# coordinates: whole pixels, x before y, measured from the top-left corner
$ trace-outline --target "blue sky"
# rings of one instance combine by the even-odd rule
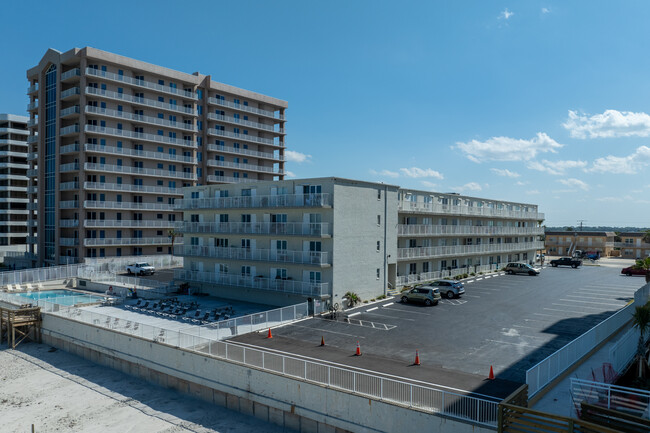
[[[3,24],[0,28],[4,60],[0,75],[0,112],[24,114],[27,102],[25,73],[50,47],[63,51],[76,47],[90,46],[190,73],[200,71],[218,81],[288,100],[288,169],[294,177],[337,176],[397,184],[405,187],[540,204],[548,225],[576,225],[582,219],[587,225],[650,226],[650,94],[650,2],[637,1],[431,1],[394,3],[371,1],[188,1],[12,2],[3,6]]]

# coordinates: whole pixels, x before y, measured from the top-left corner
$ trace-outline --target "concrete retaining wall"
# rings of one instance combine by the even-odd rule
[[[297,380],[158,343],[48,314],[43,314],[43,342],[90,360],[165,387],[171,388],[284,427],[302,432],[411,432],[431,431],[440,433],[491,432],[491,429],[479,427],[440,416],[387,403]]]

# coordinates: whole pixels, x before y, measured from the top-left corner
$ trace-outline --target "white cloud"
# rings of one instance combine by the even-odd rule
[[[285,171],[285,176],[288,178],[296,178],[296,176],[294,172],[289,171]]]
[[[471,160],[478,163],[489,160],[500,161],[526,161],[534,159],[538,153],[545,153],[547,152],[556,153],[556,150],[564,146],[558,143],[546,134],[539,132],[531,140],[517,139],[506,137],[493,137],[485,141],[472,140],[465,143],[457,142],[457,147]]]
[[[468,191],[480,191],[483,189],[480,184],[479,184],[475,182],[469,182],[462,186],[453,187],[452,189],[455,191],[461,191],[459,192]]]
[[[611,202],[616,203],[624,201],[622,197],[599,197],[595,199],[597,200],[595,201],[606,202]]]
[[[567,186],[573,188],[578,188],[584,190],[589,190],[589,185],[582,181],[578,179],[572,178],[568,178],[570,179],[560,179],[557,181]]]
[[[525,192],[527,193],[525,194],[531,195],[535,195],[540,194],[540,191],[538,190],[530,190]]]
[[[312,157],[310,156],[312,155],[305,154],[298,152],[289,150],[285,150],[285,155],[286,161],[291,162],[301,163],[306,162],[310,162]]]
[[[429,181],[420,181],[421,184],[426,187],[431,189],[435,189],[439,186],[437,184]]]
[[[491,168],[490,170],[496,174],[500,176],[503,176],[512,178],[516,178],[520,177],[520,174],[515,172],[511,172],[511,171],[507,169],[503,169]]]
[[[542,14],[547,14],[551,12],[552,11],[548,8],[544,7],[541,10]]]
[[[407,177],[416,178],[425,178],[430,177],[438,179],[444,179],[443,175],[439,172],[432,169],[431,168],[423,169],[416,167],[412,167],[410,168],[400,168],[401,173]]]
[[[537,161],[532,161],[527,164],[527,167],[530,169],[548,173],[554,175],[561,175],[565,173],[567,169],[583,168],[587,166],[587,162],[583,161],[563,160],[565,161],[554,161],[542,160],[541,162]]]
[[[581,139],[590,138],[603,138],[626,137],[636,136],[641,137],[646,137],[650,136],[650,115],[643,112],[639,113],[613,110],[607,110],[603,113],[590,116],[578,113],[570,110],[568,115],[568,119],[563,125],[570,133],[572,137]]]
[[[524,186],[528,184],[528,182],[522,181],[517,181],[516,184],[518,186]]]
[[[507,20],[512,16],[514,15],[514,12],[509,11],[508,8],[505,8],[501,13],[499,16],[499,19],[503,19]]]
[[[646,146],[639,146],[633,154],[623,157],[618,157],[610,155],[602,158],[598,158],[594,161],[593,165],[588,171],[603,173],[624,174],[634,174],[645,166],[650,165],[650,148]]]
[[[384,176],[394,178],[398,178],[400,173],[392,171],[384,169],[384,170],[379,171],[379,172],[375,170],[370,170],[371,174],[376,175]]]

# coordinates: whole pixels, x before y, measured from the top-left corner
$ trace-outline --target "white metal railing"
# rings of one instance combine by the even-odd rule
[[[183,258],[166,254],[157,254],[159,255],[137,256],[127,256],[99,258],[84,258],[84,262],[92,268],[115,274],[125,272],[126,266],[135,262],[145,262],[155,267],[157,270],[176,267],[183,267]]]
[[[224,146],[210,143],[207,147],[208,151],[213,151],[223,153],[227,153],[243,155],[251,156],[259,158],[263,158],[276,161],[284,161],[285,157],[282,155],[275,155],[274,153],[264,152],[240,148],[236,148],[223,145]]]
[[[195,157],[158,152],[145,151],[133,149],[116,147],[86,143],[83,148],[88,152],[92,152],[119,155],[123,155],[143,158],[154,159],[158,161],[164,160],[177,162],[185,164],[196,164],[197,160]]]
[[[178,112],[191,115],[195,115],[195,112],[193,108],[188,108],[174,104],[170,104],[154,100],[134,96],[122,93],[98,89],[91,87],[86,87],[86,93],[89,94],[96,95],[116,100],[124,101],[136,104],[159,108],[170,111]]]
[[[245,177],[230,177],[226,176],[208,175],[207,178],[207,182],[226,183],[253,183],[258,182],[258,179],[249,178]]]
[[[62,100],[67,98],[71,96],[78,95],[80,94],[80,88],[78,87],[72,87],[72,88],[62,91],[60,97]]]
[[[274,139],[263,138],[246,134],[241,134],[222,130],[209,128],[208,131],[209,135],[232,138],[237,140],[246,141],[263,144],[271,146],[284,147],[285,143],[281,141],[275,143]]]
[[[174,121],[142,115],[138,115],[130,112],[109,109],[92,106],[86,106],[85,109],[86,113],[93,114],[97,114],[109,117],[147,123],[173,128],[181,129],[190,132],[194,132],[198,131],[197,125]]]
[[[472,254],[481,254],[520,251],[536,250],[544,248],[544,243],[539,240],[534,242],[505,243],[499,244],[463,245],[447,246],[424,247],[406,248],[398,248],[398,260],[402,260],[418,258],[439,257]]]
[[[297,294],[305,296],[313,296],[317,297],[329,293],[329,283],[324,283],[307,281],[287,280],[268,278],[259,276],[199,271],[195,271],[184,269],[174,271],[174,279],[177,280],[240,287],[252,288],[263,290]]]
[[[245,196],[210,198],[184,199],[175,201],[178,209],[188,209],[238,208],[291,207],[327,207],[332,205],[331,195],[327,193],[319,194],[294,194],[274,195],[252,196]]]
[[[641,418],[650,419],[650,412],[648,408],[650,405],[650,391],[636,388],[630,388],[592,381],[571,378],[571,384],[570,388],[573,401],[575,407],[580,408],[582,402],[623,412],[634,415]]]
[[[72,69],[67,71],[61,74],[61,81],[64,81],[70,78],[74,77],[78,77],[82,74],[79,68],[74,68]]]
[[[136,174],[146,176],[150,176],[166,178],[172,178],[192,180],[196,180],[198,176],[194,173],[191,173],[179,171],[173,171],[149,168],[143,168],[119,165],[90,163],[87,162],[83,164],[86,171],[105,171],[113,173],[119,173]]]
[[[410,225],[400,224],[398,227],[398,235],[403,236],[425,236],[448,235],[540,235],[544,235],[544,227],[514,227],[492,226],[478,226],[456,225],[423,225],[425,224]]]
[[[318,265],[325,265],[330,264],[328,252],[314,251],[276,250],[252,248],[203,246],[195,245],[185,245],[182,251],[182,256],[207,257],[235,260],[250,260],[265,261],[287,263],[296,263]]]
[[[99,190],[122,191],[133,192],[154,193],[181,195],[183,194],[181,188],[171,188],[159,186],[150,186],[126,184],[105,183],[91,182],[84,182],[84,189]]]
[[[269,125],[236,118],[213,113],[208,113],[207,117],[211,120],[226,122],[232,124],[240,125],[266,131],[277,134],[284,134],[284,129],[282,128],[276,130],[274,125]]]
[[[126,237],[122,238],[84,238],[84,246],[100,246],[123,245],[171,245],[172,239],[165,234],[164,236],[156,237],[150,237],[130,238]],[[182,237],[175,240],[175,245],[182,245],[183,243]]]
[[[72,125],[62,128],[61,127],[60,134],[61,136],[71,134],[78,133],[80,130],[78,123],[74,125]]]
[[[129,227],[146,228],[179,228],[182,226],[182,222],[163,220],[92,220],[86,219],[84,222],[84,227],[92,228],[97,227]]]
[[[544,214],[536,211],[518,211],[482,206],[483,207],[473,206],[448,205],[419,202],[414,202],[403,200],[398,203],[398,210],[405,212],[421,212],[445,215],[462,215],[509,218],[515,218],[540,221],[544,219]]]
[[[251,107],[246,105],[234,103],[220,98],[211,97],[207,99],[209,103],[217,105],[235,109],[241,111],[249,112],[279,120],[284,120],[284,115],[267,110],[263,110],[258,108]]]
[[[86,200],[83,203],[84,208],[94,208],[117,209],[153,210],[172,211],[175,211],[174,205],[162,203],[139,203],[125,202],[103,201]]]
[[[38,268],[31,269],[0,272],[0,285],[4,286],[8,284],[20,284],[38,282],[43,282],[53,280],[59,280],[77,277],[80,271],[86,267],[86,265],[68,265],[66,266],[58,266]]]
[[[210,167],[222,167],[245,170],[250,171],[255,171],[277,175],[284,175],[284,171],[281,169],[272,167],[266,167],[257,165],[238,163],[227,161],[207,160],[207,165]]]
[[[61,110],[60,115],[60,117],[64,117],[69,115],[72,114],[79,114],[80,112],[80,106],[78,105],[74,105],[76,106],[69,107]]]
[[[414,274],[397,276],[396,285],[398,287],[446,278],[453,278],[459,275],[474,273],[477,274],[481,272],[484,273],[495,272],[499,271],[502,266],[501,264],[490,264],[486,265],[481,265],[462,267],[449,270],[445,270]]]
[[[179,139],[162,135],[156,135],[147,133],[143,133],[108,127],[102,127],[94,125],[85,125],[85,132],[94,133],[113,136],[129,138],[139,140],[168,144],[190,148],[197,148],[197,144],[191,140]]]
[[[151,82],[105,71],[101,71],[93,68],[86,68],[86,74],[107,79],[108,80],[125,83],[130,85],[142,87],[169,94],[180,96],[187,99],[198,100],[198,97],[192,92],[172,87],[166,86]]]
[[[233,222],[184,222],[179,231],[186,233],[227,233],[250,234],[292,235],[311,236],[320,236],[331,235],[331,231],[329,223],[310,223],[296,222],[282,223],[260,222],[251,223]]]
[[[640,336],[640,332],[638,328],[635,327],[630,329],[610,347],[609,354],[609,361],[612,365],[615,371],[619,374],[623,374],[626,368],[634,358],[637,353],[638,345]],[[645,343],[650,339],[650,335],[646,335]]]

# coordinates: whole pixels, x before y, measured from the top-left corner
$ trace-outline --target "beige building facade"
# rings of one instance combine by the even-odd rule
[[[615,247],[621,257],[635,259],[643,259],[650,256],[650,243],[644,241],[645,233],[643,232],[624,232],[619,234],[620,242],[616,242]]]
[[[32,237],[31,251],[38,250],[40,264],[76,263],[81,257],[99,257],[171,253],[172,237],[168,235],[179,226],[182,214],[176,211],[173,201],[182,198],[182,188],[201,184],[246,183],[262,180],[280,180],[284,178],[285,122],[286,101],[213,81],[210,75],[184,73],[89,47],[63,52],[49,49],[37,65],[28,70],[30,168],[27,173],[30,180],[30,224],[37,228],[38,237]]]
[[[602,256],[608,256],[615,255],[615,232],[587,231],[547,231],[545,234],[545,247],[547,255],[560,256],[572,256],[576,250],[598,253]]]

